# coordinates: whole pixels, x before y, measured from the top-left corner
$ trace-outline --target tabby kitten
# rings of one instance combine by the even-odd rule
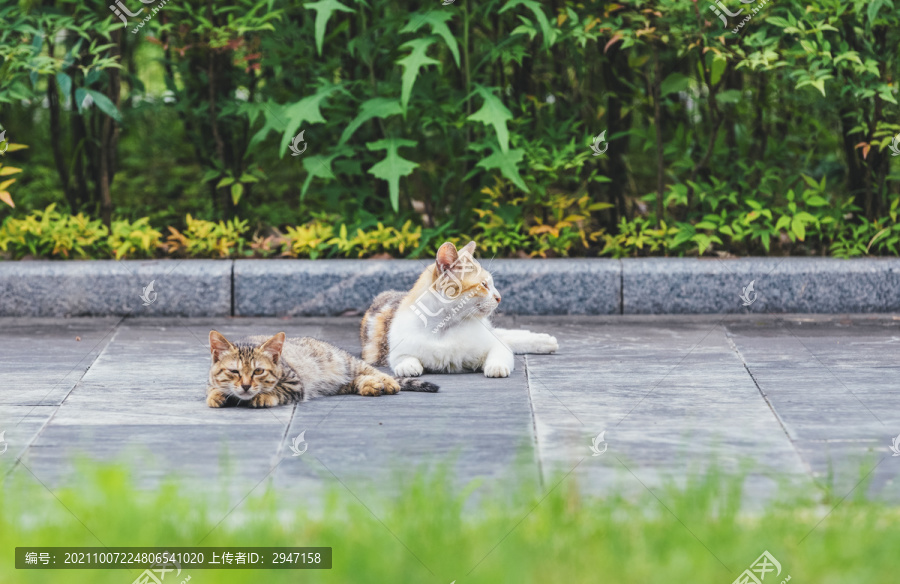
[[[238,405],[260,408],[305,401],[320,396],[355,393],[366,396],[378,396],[382,394],[394,394],[401,390],[407,391],[438,392],[438,385],[414,379],[395,379],[332,345],[309,337],[285,339],[285,333],[281,332],[272,337],[254,336],[232,343],[214,329],[209,336],[212,362],[209,373],[206,404],[210,407]]]
[[[553,353],[559,348],[556,338],[546,334],[522,330],[496,329],[490,324],[490,316],[500,304],[501,294],[494,286],[493,277],[474,258],[475,242],[470,242],[459,251],[450,241],[439,247],[434,265],[426,268],[410,292],[388,291],[378,295],[364,316],[361,325],[362,358],[368,362],[380,366],[389,365],[397,376],[419,376],[425,371],[441,372],[482,371],[486,377],[507,377],[514,368],[514,353]]]

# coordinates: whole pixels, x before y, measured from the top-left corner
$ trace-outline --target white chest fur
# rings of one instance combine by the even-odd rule
[[[490,352],[504,349],[503,344],[495,335],[491,323],[481,319],[468,319],[451,327],[434,332],[434,326],[426,327],[411,311],[408,315],[403,313],[396,315],[389,333],[390,354],[388,361],[392,369],[407,357],[414,357],[419,360],[426,371],[443,372],[481,371]]]

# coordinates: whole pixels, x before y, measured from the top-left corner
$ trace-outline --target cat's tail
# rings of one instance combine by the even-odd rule
[[[434,393],[439,391],[439,386],[435,384],[416,378],[406,377],[396,378],[396,379],[400,385],[401,391],[409,391]]]

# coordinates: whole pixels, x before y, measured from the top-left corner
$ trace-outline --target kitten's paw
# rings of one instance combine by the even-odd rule
[[[399,362],[393,369],[394,373],[397,377],[417,377],[422,374],[424,369],[423,366],[419,360],[413,357],[409,357]]]
[[[484,367],[484,376],[491,378],[504,378],[510,376],[511,369],[508,365],[501,363],[486,363]]]
[[[384,393],[385,385],[382,379],[371,375],[360,378],[357,383],[358,393],[364,396],[379,396]]]
[[[256,408],[273,407],[279,405],[278,399],[274,394],[260,393],[253,397],[250,401],[250,406]]]
[[[227,401],[228,397],[226,393],[216,390],[208,392],[206,401],[208,406],[212,408],[219,408],[224,406]]]
[[[384,393],[390,395],[397,394],[400,390],[400,386],[399,382],[392,377],[388,376],[385,376],[384,380]]]

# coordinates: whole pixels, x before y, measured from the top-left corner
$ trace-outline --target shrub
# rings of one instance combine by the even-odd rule
[[[99,219],[91,219],[81,214],[75,215],[63,215],[55,210],[55,204],[51,204],[44,211],[37,211],[20,219],[8,217],[0,228],[0,248],[5,252],[10,252],[15,259],[28,255],[39,257],[68,258],[108,257],[107,238],[108,230]]]

